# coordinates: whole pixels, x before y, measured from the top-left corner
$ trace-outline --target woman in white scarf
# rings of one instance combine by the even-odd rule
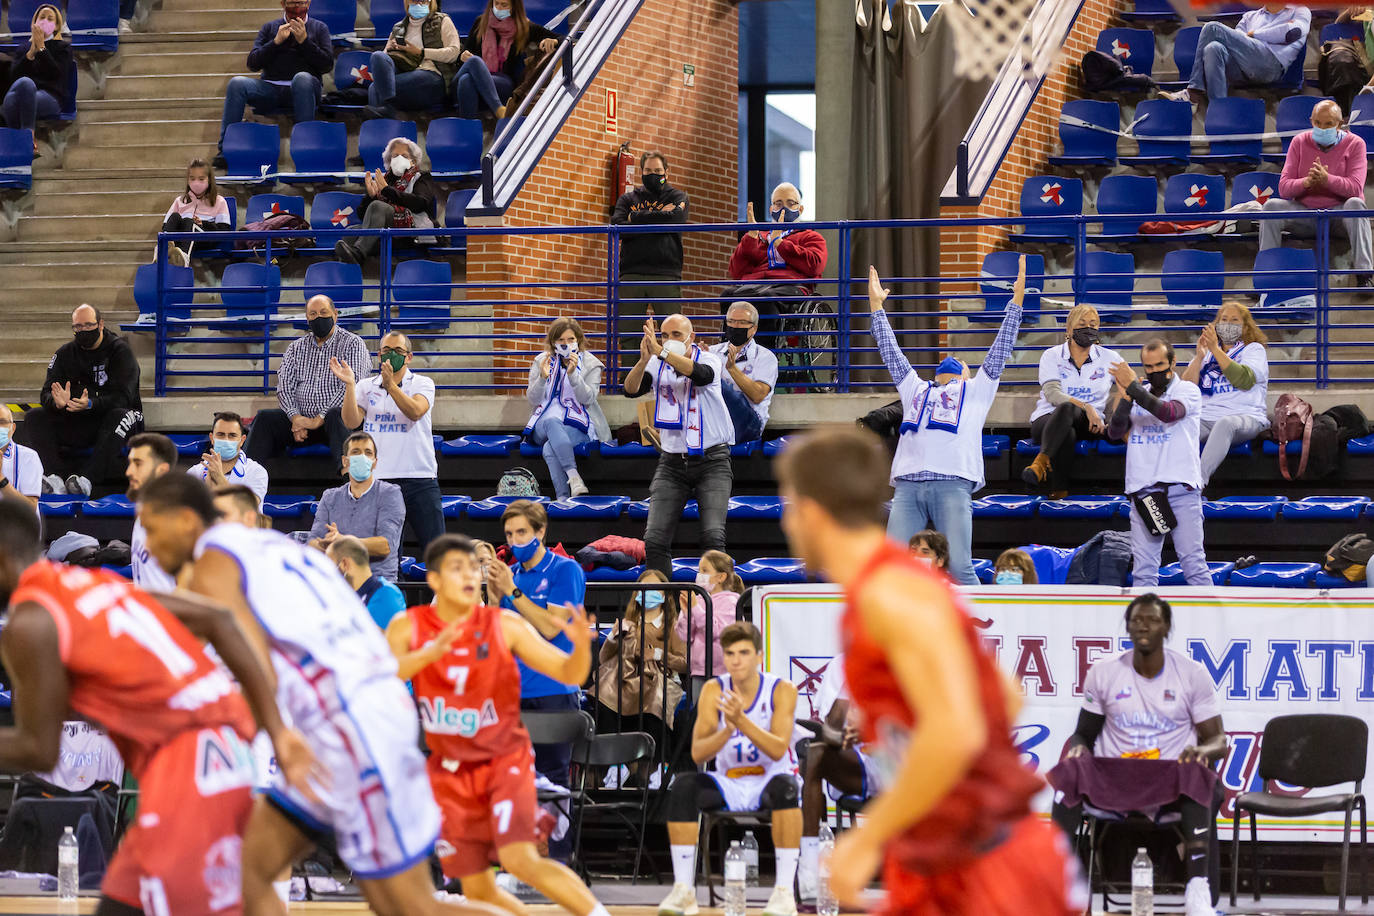
[[[589,349],[589,344],[579,323],[570,317],[561,317],[552,322],[547,333],[545,350],[535,358],[530,368],[527,397],[535,409],[523,433],[533,444],[541,446],[558,500],[589,492],[576,467],[575,448],[591,440],[609,441],[609,426],[597,401],[604,365]]]

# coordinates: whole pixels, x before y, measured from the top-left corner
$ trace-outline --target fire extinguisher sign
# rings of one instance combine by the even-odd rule
[[[613,135],[617,133],[618,123],[618,113],[617,90],[607,88],[606,93],[605,122],[605,129],[607,134]]]

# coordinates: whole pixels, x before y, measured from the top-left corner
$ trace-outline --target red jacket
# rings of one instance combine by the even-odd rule
[[[747,234],[741,238],[729,261],[728,272],[732,279],[749,282],[774,281],[796,282],[817,279],[822,275],[827,261],[827,247],[823,236],[815,230],[799,228],[776,243],[775,252],[786,264],[781,267],[770,267],[768,261],[768,248],[765,237],[754,238]]]

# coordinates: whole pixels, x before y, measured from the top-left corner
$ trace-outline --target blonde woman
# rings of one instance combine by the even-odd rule
[[[534,409],[523,433],[532,443],[541,447],[558,500],[584,495],[589,491],[578,470],[574,448],[588,441],[609,441],[611,430],[597,401],[604,365],[590,350],[586,336],[576,319],[564,316],[554,320],[548,328],[544,349],[531,363],[526,396]]]
[[[71,51],[63,15],[57,6],[43,3],[33,14],[28,42],[17,52],[11,64],[10,75],[12,82],[3,100],[3,112],[6,127],[33,130],[37,120],[54,118],[60,113],[70,92]]]
[[[1266,398],[1269,375],[1265,335],[1257,326],[1248,307],[1240,302],[1225,302],[1219,309],[1213,322],[1202,329],[1194,356],[1182,374],[1183,379],[1197,385],[1203,395],[1199,436],[1205,444],[1201,455],[1202,479],[1205,484],[1235,444],[1252,440],[1269,427]]]
[[[696,582],[711,595],[712,640],[716,641],[725,628],[735,622],[737,604],[744,588],[741,578],[735,571],[735,561],[725,552],[718,550],[708,550],[700,558]],[[723,653],[718,645],[712,645],[712,658],[709,672],[706,662],[708,644],[705,607],[701,599],[697,596],[692,602],[690,613],[679,616],[675,629],[677,636],[685,643],[690,642],[690,660],[694,700],[707,679],[725,672]]]

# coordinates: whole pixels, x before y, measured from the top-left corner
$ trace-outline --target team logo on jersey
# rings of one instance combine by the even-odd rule
[[[1132,687],[1125,687],[1115,695],[1114,700],[1118,701],[1127,700],[1131,698],[1133,694]]]
[[[483,641],[477,648],[476,658],[480,661],[485,660],[489,657],[489,644]]]
[[[450,707],[443,697],[435,698],[421,697],[420,702],[421,723],[425,731],[436,734],[450,734],[468,738],[475,736],[482,729],[495,725],[500,721],[495,709],[494,702],[490,697],[485,701],[480,709],[468,707],[464,708]]]
[[[206,853],[203,878],[209,897],[208,905],[211,911],[216,911],[238,905],[241,900],[241,837],[230,835],[217,840]]]
[[[1166,688],[1163,692],[1163,697],[1165,701],[1170,702],[1175,701],[1176,697],[1175,692]]]
[[[436,856],[442,859],[455,855],[457,850],[453,845],[445,840],[441,839],[436,842],[434,849]]]
[[[203,729],[198,736],[195,777],[198,790],[203,798],[240,788],[252,788],[255,771],[251,748],[228,725],[216,730]]]

